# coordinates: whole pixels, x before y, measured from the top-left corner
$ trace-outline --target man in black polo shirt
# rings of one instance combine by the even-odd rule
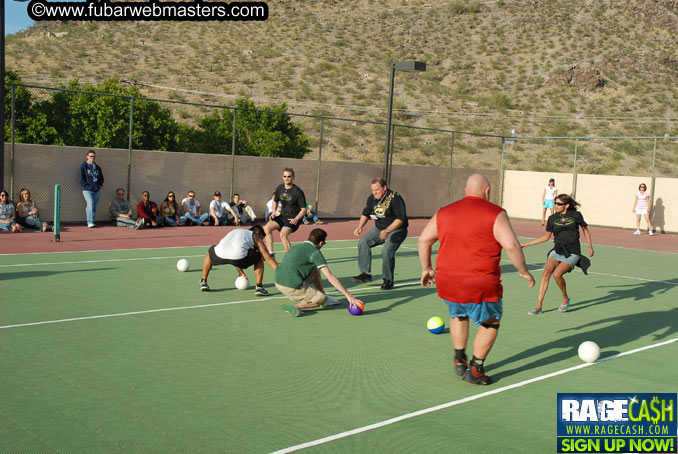
[[[383,259],[382,270],[383,285],[382,283],[381,290],[389,290],[393,288],[394,284],[395,253],[407,236],[408,218],[407,218],[405,202],[399,194],[389,189],[384,179],[379,177],[372,180],[371,190],[372,194],[368,198],[357,227],[354,231],[354,236],[359,237],[366,223],[371,219],[375,220],[375,225],[360,240],[358,245],[360,274],[351,278],[355,282],[368,282],[372,280],[371,271],[371,263],[372,257],[371,248],[384,243],[382,254]]]
[[[291,246],[288,236],[299,228],[299,224],[301,220],[306,212],[306,200],[303,191],[293,183],[294,179],[294,170],[286,167],[283,171],[283,184],[278,185],[274,193],[275,208],[264,228],[266,234],[265,241],[269,253],[273,254],[273,231],[278,230],[280,234],[285,251],[289,250]],[[277,204],[281,201],[281,207]]]

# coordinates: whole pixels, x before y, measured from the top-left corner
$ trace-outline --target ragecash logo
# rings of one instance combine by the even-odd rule
[[[678,453],[678,418],[677,393],[611,393],[573,394],[557,393],[557,452],[596,453]]]

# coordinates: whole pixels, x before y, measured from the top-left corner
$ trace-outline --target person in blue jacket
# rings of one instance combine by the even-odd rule
[[[86,202],[86,212],[87,226],[90,228],[95,227],[94,219],[95,219],[97,207],[100,195],[100,189],[103,185],[104,181],[104,177],[101,167],[95,163],[95,158],[96,154],[94,150],[87,151],[87,159],[80,167],[78,175],[78,180],[83,190],[83,195]]]

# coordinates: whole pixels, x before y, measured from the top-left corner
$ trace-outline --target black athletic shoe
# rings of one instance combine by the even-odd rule
[[[201,281],[200,286],[200,291],[205,291],[209,292],[210,290],[210,288],[207,282],[208,281]]]
[[[363,272],[360,274],[351,278],[353,282],[363,283],[370,282],[372,281],[372,277],[370,274]]]
[[[492,378],[484,374],[484,370],[480,369],[473,365],[466,370],[461,380],[474,384],[483,385],[488,385],[492,383]]]
[[[380,288],[382,290],[390,290],[394,288],[394,284],[393,281],[385,279],[384,278],[383,283]]]
[[[467,360],[465,359],[459,360],[455,359],[454,361],[455,369],[455,373],[459,376],[463,376],[468,368]]]
[[[269,292],[263,287],[256,287],[255,292],[255,296],[269,296]]]

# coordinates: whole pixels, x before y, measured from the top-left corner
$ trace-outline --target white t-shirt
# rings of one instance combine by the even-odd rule
[[[216,200],[212,200],[210,204],[210,209],[214,209],[215,213],[219,216],[223,215],[225,213],[229,212],[230,208],[231,208],[229,204],[223,200],[220,201],[222,202],[217,202]]]
[[[268,220],[270,216],[273,212],[274,211],[275,203],[274,199],[272,199],[267,202],[266,206],[266,210],[265,219]],[[278,206],[282,206],[282,202],[278,202]]]
[[[197,213],[199,208],[201,205],[199,201],[195,198],[194,198],[192,203],[189,198],[184,198],[181,203],[182,203],[182,207],[187,206],[191,213]]]
[[[255,248],[252,231],[244,229],[234,229],[221,239],[214,249],[217,256],[223,259],[236,260],[246,257],[249,250]]]
[[[552,189],[548,184],[545,188],[545,194],[544,199],[547,200],[554,200],[555,196],[555,194],[558,190],[557,187],[553,186]]]

